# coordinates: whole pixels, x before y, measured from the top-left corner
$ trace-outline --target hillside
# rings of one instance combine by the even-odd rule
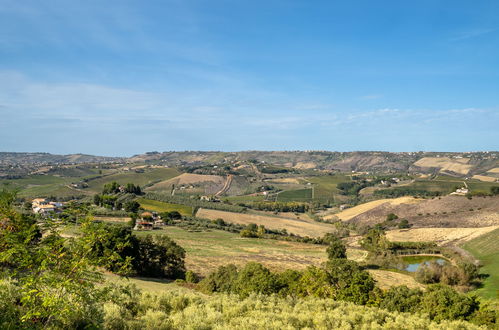
[[[494,177],[494,169],[499,168],[499,152],[476,152],[460,153],[438,152],[404,152],[396,153],[377,151],[338,152],[326,151],[255,151],[225,152],[213,151],[209,152],[199,151],[187,151],[181,152],[173,151],[171,152],[150,152],[130,157],[107,157],[78,154],[68,155],[55,155],[47,153],[22,153],[0,152],[0,166],[5,166],[82,163],[124,162],[133,163],[159,163],[171,166],[198,166],[214,164],[223,164],[250,161],[303,170],[328,170],[348,172],[355,171],[382,172],[406,172],[435,174],[440,173],[460,177],[478,175],[489,177]]]
[[[408,219],[411,224],[417,227],[481,227],[499,225],[499,197],[474,197],[471,199],[461,196],[443,196],[445,197],[430,199],[422,199],[415,203],[397,204],[386,202],[371,208],[366,208],[365,212],[360,212],[348,218],[349,222],[365,225],[373,225],[377,223],[383,222],[388,214],[393,213],[402,218]],[[364,207],[362,204],[356,208]]]

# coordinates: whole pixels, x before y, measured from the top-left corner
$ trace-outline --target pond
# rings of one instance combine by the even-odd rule
[[[442,265],[444,264],[448,261],[440,257],[432,256],[407,256],[401,258],[404,263],[404,270],[411,272],[416,272],[420,265],[425,264],[429,264],[430,261],[435,261],[439,264]]]

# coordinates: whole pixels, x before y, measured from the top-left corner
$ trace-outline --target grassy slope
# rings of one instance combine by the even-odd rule
[[[32,175],[19,179],[0,180],[0,185],[6,185],[11,188],[19,190],[19,196],[28,198],[39,197],[57,196],[58,197],[85,195],[86,193],[82,191],[78,191],[67,187],[68,184],[75,181],[79,181],[80,178],[70,177],[63,177],[51,175]]]
[[[189,206],[177,204],[163,202],[141,198],[137,200],[141,206],[143,208],[146,210],[160,212],[166,212],[177,211],[181,214],[185,216],[192,216],[193,208]]]
[[[306,180],[314,184],[314,199],[323,199],[327,200],[330,199],[334,199],[334,195],[340,194],[337,188],[337,184],[343,182],[347,182],[351,181],[351,177],[341,174],[335,175],[327,175],[323,176],[311,177],[306,178]]]
[[[483,267],[481,269],[481,273],[489,275],[484,281],[484,286],[476,291],[477,293],[486,298],[499,298],[498,293],[499,295],[499,229],[496,230],[470,241],[463,245],[464,248],[470,252],[483,263]]]
[[[325,246],[281,241],[265,239],[247,238],[242,238],[237,234],[218,230],[197,232],[188,231],[181,228],[167,226],[160,230],[137,232],[137,235],[158,234],[167,234],[186,250],[186,260],[187,268],[201,274],[206,274],[220,266],[232,263],[239,265],[243,265],[250,261],[260,262],[274,270],[281,271],[289,268],[296,269],[302,269],[311,264],[317,265],[326,260]]]

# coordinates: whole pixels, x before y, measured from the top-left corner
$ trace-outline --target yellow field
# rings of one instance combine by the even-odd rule
[[[414,288],[425,289],[424,285],[417,282],[412,276],[395,272],[384,270],[378,270],[372,269],[368,271],[373,277],[377,283],[377,286],[385,290],[391,287],[404,285],[410,288]]]
[[[496,182],[497,179],[494,177],[485,176],[481,175],[475,175],[471,178],[476,179],[477,179],[481,181],[488,182]]]
[[[213,175],[204,175],[196,174],[184,173],[180,175],[171,179],[160,182],[150,187],[145,190],[155,190],[166,189],[170,187],[174,184],[175,185],[186,185],[197,184],[207,182],[212,182],[216,184],[222,184],[225,182],[225,178],[221,176]]]
[[[445,245],[451,243],[455,245],[463,243],[478,237],[499,228],[499,226],[487,226],[489,227],[473,228],[425,228],[403,229],[392,230],[387,232],[386,237],[391,241],[409,241],[413,242],[428,241],[434,241],[441,245]]]
[[[420,167],[429,167],[440,168],[440,171],[449,171],[461,174],[467,174],[473,166],[468,164],[470,158],[453,159],[446,157],[424,157],[413,164]]]
[[[324,217],[326,219],[330,219],[336,217],[344,221],[352,219],[354,217],[371,210],[383,204],[388,203],[392,205],[408,204],[417,203],[421,201],[412,197],[407,196],[405,197],[401,197],[393,199],[385,199],[377,200],[365,203],[345,210],[333,215],[329,215]]]
[[[486,172],[491,173],[499,173],[499,167],[495,168],[494,168]]]
[[[330,225],[322,223],[318,223],[311,220],[303,219],[294,219],[252,214],[245,214],[207,209],[200,209],[195,216],[202,218],[212,219],[222,218],[223,220],[228,222],[246,225],[252,223],[259,225],[263,225],[269,229],[285,229],[290,233],[302,236],[316,237],[320,237],[329,232],[334,232],[334,228]]]

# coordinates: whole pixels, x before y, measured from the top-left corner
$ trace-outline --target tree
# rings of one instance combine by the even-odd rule
[[[115,194],[120,192],[120,185],[116,182],[114,181],[110,183],[104,185],[102,194]]]
[[[336,259],[344,259],[347,257],[346,254],[346,247],[342,240],[336,236],[333,236],[333,235],[328,237],[329,243],[329,245],[326,250],[328,257],[329,260]]]
[[[404,229],[412,227],[411,226],[408,221],[407,219],[402,219],[398,225],[399,230],[400,229]]]
[[[140,208],[140,204],[136,201],[126,201],[123,206],[125,211],[128,212],[136,213],[138,212]]]
[[[332,259],[326,263],[325,269],[327,273],[330,284],[334,289],[334,296],[336,299],[349,301],[358,304],[364,305],[370,300],[370,294],[375,287],[375,282],[369,273],[361,269],[359,265],[354,261],[343,259]]]
[[[184,278],[186,269],[184,261],[185,255],[185,250],[177,244],[166,235],[154,235],[156,236],[146,235],[148,236],[137,238],[138,248],[135,252],[132,262],[135,272],[139,275],[151,277],[172,278],[170,279]]]
[[[276,278],[274,274],[270,272],[267,268],[260,264],[255,262],[249,262],[244,268],[239,271],[235,285],[237,289],[237,293],[242,297],[246,297],[253,293],[268,294],[277,293],[279,286]]]
[[[211,273],[204,279],[200,283],[200,287],[202,291],[210,293],[213,292],[228,292],[226,293],[234,292],[236,287],[235,283],[237,279],[238,273],[237,267],[232,264],[224,266],[219,266],[216,271]]]
[[[396,214],[392,213],[391,213],[387,215],[386,220],[387,221],[391,221],[395,220],[399,218]]]
[[[378,228],[371,228],[367,233],[361,241],[360,243],[362,247],[369,251],[374,253],[379,252],[386,251],[390,246],[390,242],[386,238],[385,233],[382,229]]]
[[[423,313],[427,313],[432,320],[439,321],[446,319],[460,319],[462,320],[470,318],[473,313],[479,310],[479,303],[476,297],[468,296],[457,292],[450,287],[442,285],[432,285],[434,286],[429,286],[422,299],[421,304],[421,310]]]
[[[2,328],[97,328],[102,319],[102,311],[99,302],[95,300],[98,290],[94,284],[102,277],[90,270],[87,256],[89,252],[88,247],[77,239],[65,239],[58,234],[57,225],[46,218],[43,225],[38,225],[32,216],[19,214],[13,207],[14,193],[3,190],[0,194],[0,274],[3,278],[8,273],[8,280],[0,279],[1,296],[0,303],[0,324]],[[9,296],[4,295],[7,291]]]
[[[102,205],[102,199],[100,195],[99,194],[95,194],[93,198],[93,201],[95,205],[100,206]]]

